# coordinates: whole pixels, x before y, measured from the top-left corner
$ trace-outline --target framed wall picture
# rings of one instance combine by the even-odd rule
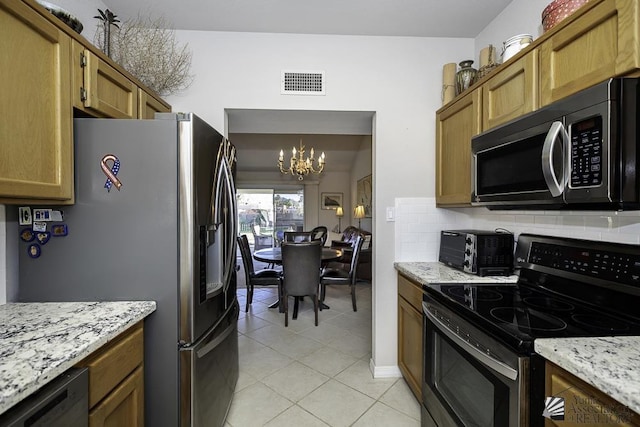
[[[343,206],[343,193],[334,193],[323,192],[321,195],[321,209],[326,210],[335,210],[339,206]]]
[[[365,218],[372,218],[372,175],[368,175],[357,181],[357,196],[356,205],[363,205],[365,212]]]

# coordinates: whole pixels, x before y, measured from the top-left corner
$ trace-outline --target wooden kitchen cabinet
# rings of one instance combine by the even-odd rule
[[[74,40],[73,46],[74,64],[74,105],[77,109],[85,111],[93,116],[114,118],[133,119],[138,118],[138,89],[137,85],[89,49]]]
[[[471,138],[482,131],[482,93],[481,88],[477,88],[436,112],[436,203],[438,207],[453,206],[470,206],[471,202]]]
[[[69,79],[71,68],[71,39],[64,32],[19,0],[3,0],[0,4],[0,51],[3,59],[0,63],[0,92],[2,96],[0,115],[0,203],[7,203],[12,199],[18,199],[23,203],[69,202],[73,200],[73,165],[71,83]]]
[[[640,415],[630,410],[601,391],[547,360],[546,364],[545,395],[549,397],[559,397],[564,399],[564,420],[553,420],[545,417],[545,427],[593,427],[605,425],[612,425],[629,427],[640,425]]]
[[[89,426],[94,427],[127,425],[132,427],[144,426],[144,377],[143,359],[144,355],[143,334],[143,323],[139,322],[77,365],[81,367],[89,367]]]
[[[545,40],[540,45],[540,86],[541,106],[546,105],[612,77],[625,75],[640,70],[640,13],[638,0],[600,0],[588,3],[584,8],[585,12]]]
[[[160,99],[155,97],[142,89],[138,89],[138,109],[139,113],[138,118],[141,119],[154,119],[155,113],[158,112],[171,112],[171,107],[167,103]]]
[[[122,69],[112,63],[84,38],[73,31],[33,0],[2,0],[0,4],[0,49],[3,59],[0,63],[0,87],[3,102],[0,112],[0,204],[70,204],[74,203],[73,168],[73,115],[118,118],[152,118],[155,111],[170,111],[171,107]]]
[[[538,108],[538,50],[535,49],[511,63],[507,64],[499,72],[492,75],[482,86],[482,129],[485,131],[520,116],[533,111]]]
[[[404,378],[419,402],[422,402],[422,395],[421,391],[423,370],[423,344],[424,338],[422,308],[422,290],[421,286],[398,273],[398,364]]]

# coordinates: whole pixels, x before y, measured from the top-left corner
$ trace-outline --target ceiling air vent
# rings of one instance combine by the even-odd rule
[[[324,71],[301,71],[283,70],[281,76],[281,94],[308,95],[325,95],[325,75]]]

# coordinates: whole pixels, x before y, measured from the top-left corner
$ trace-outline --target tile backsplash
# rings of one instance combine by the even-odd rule
[[[485,208],[440,209],[435,207],[435,198],[395,198],[396,215],[395,228],[395,261],[437,261],[440,233],[444,229],[473,229],[492,230],[498,228],[503,228],[513,232],[516,236],[524,232],[528,233],[625,243],[640,244],[640,211],[619,212],[605,211],[490,211]]]

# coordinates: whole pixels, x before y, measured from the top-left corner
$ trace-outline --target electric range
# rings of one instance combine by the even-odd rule
[[[441,427],[446,425],[531,426],[543,425],[542,408],[544,389],[544,361],[533,352],[534,340],[538,338],[582,337],[640,335],[640,316],[637,309],[640,303],[640,246],[524,234],[519,236],[514,259],[519,281],[514,284],[497,283],[493,284],[455,283],[425,285],[423,302],[425,343],[423,390],[423,425]]]

